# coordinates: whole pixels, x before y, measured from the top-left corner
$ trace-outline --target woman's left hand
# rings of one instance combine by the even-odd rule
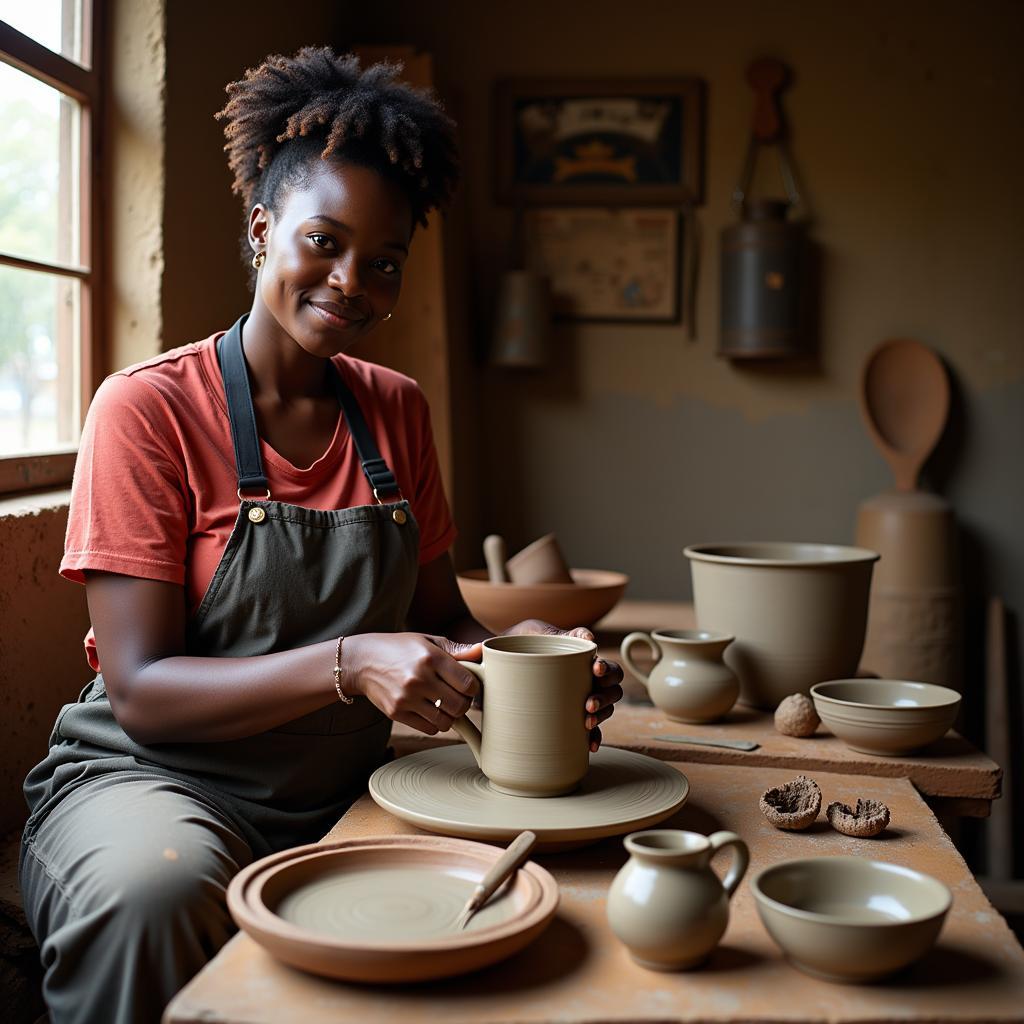
[[[617,663],[596,657],[593,666],[593,689],[585,705],[586,726],[590,731],[590,752],[598,752],[602,739],[600,725],[613,714],[614,706],[623,696],[622,686],[623,671]],[[594,634],[585,627],[563,630],[541,620],[531,619],[519,623],[504,631],[503,635],[514,635],[531,634],[568,636],[594,641]]]

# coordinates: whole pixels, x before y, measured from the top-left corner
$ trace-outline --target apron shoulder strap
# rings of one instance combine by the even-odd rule
[[[363,471],[378,502],[391,497],[401,497],[400,489],[392,471],[381,455],[359,405],[335,364],[330,361],[335,391],[347,422],[360,459]]]
[[[218,340],[217,353],[223,379],[234,451],[239,491],[255,489],[270,491],[259,448],[259,437],[242,343],[242,329],[247,318],[246,313]],[[356,447],[364,473],[378,502],[401,495],[396,478],[380,452],[355,397],[343,379],[335,364],[330,360],[329,365],[334,389]]]
[[[258,489],[270,492],[259,449],[259,438],[242,344],[242,327],[248,315],[243,315],[217,343],[217,353],[223,380],[234,451],[239,494],[242,490]]]

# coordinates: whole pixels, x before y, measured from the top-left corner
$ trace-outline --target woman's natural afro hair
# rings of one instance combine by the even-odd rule
[[[397,81],[402,65],[379,62],[362,69],[356,55],[336,56],[329,47],[304,47],[292,57],[271,55],[257,67],[246,71],[244,79],[226,85],[229,101],[215,117],[225,121],[226,151],[234,177],[232,190],[243,198],[246,217],[257,202],[275,210],[281,188],[301,184],[315,171],[317,159],[335,158],[373,168],[402,187],[410,201],[414,224],[425,225],[430,210],[447,206],[459,178],[459,165],[454,125],[432,93]]]

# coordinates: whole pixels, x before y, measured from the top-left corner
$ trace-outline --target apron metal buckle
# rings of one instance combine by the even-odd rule
[[[377,488],[373,488],[373,496],[379,505],[387,504],[380,496]],[[396,501],[404,501],[404,497],[399,489]]]
[[[271,497],[271,493],[268,487],[262,497],[250,497],[248,500],[256,500],[269,501]],[[239,501],[247,500],[243,494],[240,487],[236,492]]]

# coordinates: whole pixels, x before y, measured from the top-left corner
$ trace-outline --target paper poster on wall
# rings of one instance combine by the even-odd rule
[[[549,279],[553,314],[560,319],[592,321],[671,323],[680,320],[681,270],[681,224],[677,210],[649,208],[619,209],[535,208],[523,213],[527,265]]]

